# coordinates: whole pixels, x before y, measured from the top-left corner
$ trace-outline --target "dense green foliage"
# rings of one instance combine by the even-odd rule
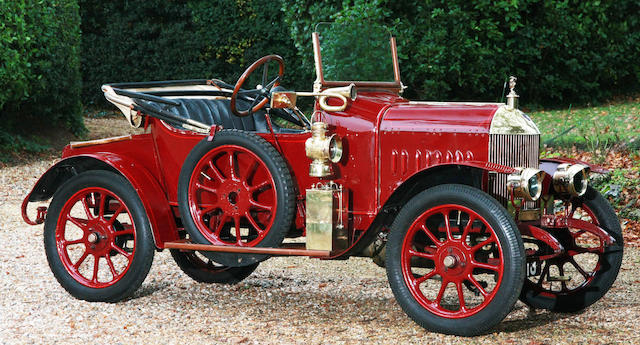
[[[136,81],[200,78],[219,78],[233,84],[246,67],[261,56],[269,54],[279,54],[285,59],[286,67],[284,85],[293,86],[296,81],[310,82],[310,74],[301,75],[296,51],[287,28],[281,19],[281,5],[278,1],[236,0],[209,1],[205,0],[136,0],[107,2],[95,0],[80,0],[82,20],[83,42],[82,65],[85,101],[103,102],[99,85],[109,82]]]
[[[79,65],[79,52],[80,38],[79,23],[80,19],[77,0],[0,0],[0,86],[0,114],[2,114],[0,124],[0,147],[14,146],[24,141],[8,132],[23,131],[36,127],[46,127],[61,125],[78,132],[82,132],[84,128],[80,115],[80,95],[81,81]]]
[[[517,75],[520,79],[518,90],[525,104],[549,105],[593,102],[609,98],[613,95],[640,90],[640,9],[640,4],[634,0],[604,1],[482,0],[413,0],[400,2],[387,0],[333,0],[318,2],[303,0],[284,0],[285,17],[300,53],[305,62],[310,60],[310,35],[314,23],[325,21],[347,22],[369,20],[386,24],[397,37],[403,83],[409,86],[407,97],[423,99],[475,99],[496,100],[501,98],[504,82],[509,75]]]

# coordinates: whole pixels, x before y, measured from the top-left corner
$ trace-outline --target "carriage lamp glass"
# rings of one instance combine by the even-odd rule
[[[509,175],[507,179],[507,186],[510,191],[512,191],[515,197],[523,198],[529,201],[534,201],[538,199],[542,192],[542,182],[544,179],[544,172],[538,169],[530,168],[516,168],[517,171]]]
[[[589,172],[589,167],[581,164],[575,164],[571,165],[567,163],[558,166],[556,171],[553,176],[553,184],[554,190],[560,193],[567,194],[574,196],[582,196],[586,191],[588,186]]]

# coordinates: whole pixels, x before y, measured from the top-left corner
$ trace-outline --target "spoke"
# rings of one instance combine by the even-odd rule
[[[265,210],[270,211],[273,209],[271,208],[273,207],[262,204],[261,204],[256,201],[252,199],[250,199],[250,204],[255,207]]]
[[[426,274],[415,280],[415,283],[414,283],[416,287],[418,286],[427,280],[431,278],[436,275],[437,272],[434,268],[432,271]]]
[[[130,260],[131,255],[132,254],[125,251],[125,250],[118,246],[113,243],[111,245],[112,248],[129,260]]]
[[[213,230],[214,237],[215,236],[219,238],[222,229],[226,223],[228,217],[226,214],[222,214],[220,217],[216,217],[220,219],[219,220],[215,228],[216,229],[211,229],[212,222],[210,220],[210,229]]]
[[[476,217],[473,215],[469,215],[469,221],[468,223],[463,230],[463,232],[460,239],[463,244],[466,244],[466,239],[468,235],[468,233],[472,226],[474,221],[476,220]]]
[[[420,227],[421,231],[422,229],[426,234],[437,247],[440,247],[442,244],[443,243],[439,241],[432,232],[427,229],[425,225],[421,225]]]
[[[116,231],[113,233],[116,237],[124,235],[130,235],[134,234],[134,230],[133,227],[129,227],[131,228],[127,228],[117,231]]]
[[[560,264],[562,265],[557,265],[560,277],[564,277],[564,264]],[[563,279],[561,282],[561,290],[563,291],[568,291],[566,283]]]
[[[258,162],[254,160],[253,164],[248,168],[246,174],[245,173],[244,179],[248,186],[248,181],[252,179],[256,172],[258,167],[259,167],[259,163]]]
[[[466,305],[463,292],[462,286],[462,282],[456,282],[456,288],[458,296],[460,309],[462,312],[466,311]]]
[[[484,263],[479,262],[471,261],[472,265],[477,268],[481,268],[490,270],[497,271],[499,270],[499,266],[496,266]]]
[[[447,239],[450,241],[453,240],[452,231],[451,229],[449,215],[443,211],[441,213],[444,217],[446,232]]]
[[[234,224],[235,228],[236,238],[237,245],[242,246],[243,242],[242,243],[241,233],[240,222],[240,218],[239,216],[235,216],[234,219]]]
[[[427,259],[434,260],[434,254],[425,253],[419,252],[411,249],[410,248],[409,253],[412,256],[416,256]]]
[[[211,170],[216,176],[216,177],[219,181],[224,182],[226,179],[214,164],[212,160],[209,160],[208,165]]]
[[[202,190],[215,194],[217,194],[217,190],[213,188],[206,186],[198,182],[197,181],[195,185],[197,189]]]
[[[472,276],[474,275],[469,274],[467,278],[483,296],[484,297],[486,298],[488,295],[488,293],[477,280]]]
[[[66,239],[63,243],[63,246],[66,247],[70,245],[79,244],[84,242],[85,241],[81,238],[79,239],[70,241],[66,241]]]
[[[87,200],[86,196],[82,198],[82,202],[83,206],[84,209],[88,219],[93,219],[94,217],[87,202]]]
[[[585,279],[589,279],[591,276],[591,274],[587,273],[575,260],[573,257],[570,257],[568,262],[572,264]]]
[[[250,189],[251,193],[252,192],[259,190],[260,190],[266,187],[271,186],[271,183],[268,181],[263,181],[263,182],[255,186],[252,186]]]
[[[235,169],[235,157],[233,151],[232,151],[228,153],[229,157],[230,174],[230,178],[235,181],[236,179],[237,181],[237,177]]]
[[[445,281],[443,276],[443,279],[441,283],[441,287],[435,300],[433,301],[437,304],[435,305],[440,307],[443,296],[448,284],[448,281]]]
[[[97,283],[98,274],[99,264],[99,256],[94,255],[94,264],[93,271],[92,282]]]
[[[113,279],[115,279],[117,275],[118,275],[113,263],[109,254],[106,254],[106,258],[107,264],[110,270],[113,277]]]
[[[120,204],[120,206],[119,207],[109,219],[108,224],[111,226],[122,211],[124,211],[124,205]]]
[[[259,226],[255,220],[247,210],[244,215],[245,217],[249,222],[255,229],[258,233],[262,233],[264,230]]]
[[[201,210],[199,210],[201,216],[204,215],[208,214],[220,208],[217,203],[213,205],[208,207]]]
[[[72,223],[84,231],[86,231],[87,224],[82,223],[87,221],[86,220],[73,217],[69,215],[67,215],[67,220],[71,221]]]
[[[83,254],[73,266],[76,269],[80,268],[79,267],[84,261],[87,257],[89,253],[85,249],[85,252]]]
[[[98,207],[98,217],[103,219],[104,218],[105,210],[105,201],[107,197],[105,194],[101,193],[100,192],[99,197],[100,201]]]
[[[280,76],[278,76],[274,78],[270,83],[265,86],[266,89],[270,89],[280,80]]]
[[[579,254],[587,253],[598,254],[602,254],[603,248],[603,246],[591,248],[579,247],[579,246],[573,250]]]
[[[496,242],[492,234],[491,236],[482,242],[476,245],[471,248],[471,251],[474,252],[491,243]]]
[[[544,282],[545,275],[546,277],[549,273],[549,263],[545,261],[545,265],[538,280],[537,285],[540,285],[541,287],[543,280]]]

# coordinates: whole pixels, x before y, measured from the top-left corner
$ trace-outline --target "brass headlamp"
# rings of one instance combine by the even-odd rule
[[[536,201],[541,195],[543,187],[542,183],[544,179],[545,172],[541,170],[532,168],[516,168],[517,171],[507,176],[507,187],[511,193],[512,192],[515,197],[523,198],[528,201]]]
[[[589,174],[589,166],[578,164],[571,165],[567,163],[559,165],[553,176],[553,186],[555,191],[575,196],[582,196],[587,190]]]
[[[319,121],[313,123],[311,131],[312,135],[305,143],[306,156],[313,160],[310,166],[309,175],[313,177],[323,177],[331,175],[332,171],[330,162],[336,163],[340,161],[342,157],[342,140],[335,134],[328,137],[326,136],[327,124]]]

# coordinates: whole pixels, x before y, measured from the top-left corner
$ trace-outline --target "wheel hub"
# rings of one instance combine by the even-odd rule
[[[458,248],[455,243],[451,243],[442,247],[439,251],[437,260],[440,271],[447,275],[453,276],[465,274],[466,272],[465,268],[468,260],[467,256],[463,250],[463,248]]]
[[[246,187],[242,182],[227,181],[227,185],[221,187],[220,204],[221,209],[227,214],[231,216],[243,216],[246,211],[250,209],[250,205],[251,193],[248,187]]]

